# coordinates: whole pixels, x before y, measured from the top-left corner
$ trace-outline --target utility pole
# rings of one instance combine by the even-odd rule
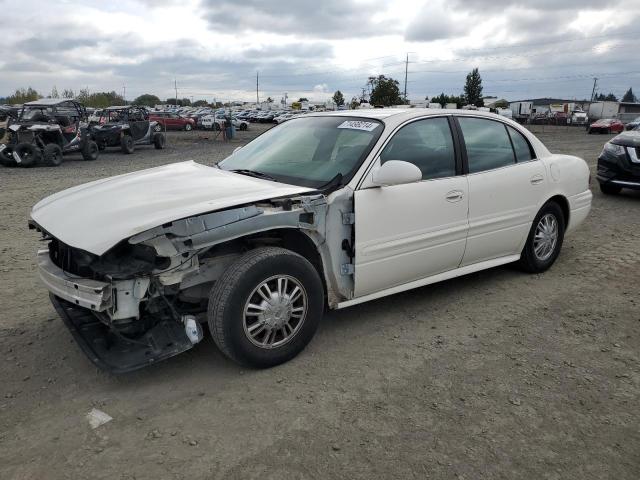
[[[175,104],[177,107],[178,103],[178,97],[177,82],[175,78],[174,79],[175,98]]]
[[[123,96],[124,104],[127,105],[126,96],[126,86],[123,86]]]
[[[258,108],[259,102],[259,73],[260,72],[256,71],[256,108]]]
[[[406,55],[405,70],[404,89],[404,98],[406,104],[407,98],[407,86],[408,66],[408,52]]]
[[[594,76],[594,82],[592,91],[591,98],[590,102],[593,102],[596,89],[598,78],[595,78]]]

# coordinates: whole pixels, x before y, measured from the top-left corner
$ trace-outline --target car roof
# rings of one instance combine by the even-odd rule
[[[386,123],[399,123],[414,118],[430,116],[454,115],[463,115],[505,120],[506,117],[489,112],[477,110],[451,109],[408,108],[373,108],[371,109],[361,109],[311,113],[310,116],[327,116],[356,117],[380,120]]]
[[[58,105],[67,102],[75,102],[74,100],[70,99],[43,98],[38,100],[25,103],[24,106],[47,106]]]

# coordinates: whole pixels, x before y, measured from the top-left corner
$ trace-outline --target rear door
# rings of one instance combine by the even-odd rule
[[[414,121],[400,128],[389,141],[375,162],[381,164],[390,160],[403,160],[414,164],[422,170],[422,181],[401,185],[377,187],[363,185],[355,194],[355,295],[360,296],[373,293],[457,268],[463,256],[467,231],[468,193],[467,178],[462,174],[461,161],[454,143],[449,117],[437,117]]]
[[[457,116],[468,172],[469,198],[469,231],[462,266],[510,255],[519,254],[530,229],[531,224],[545,195],[547,178],[544,166],[535,157],[535,152],[525,137],[514,128],[500,121],[486,118]]]

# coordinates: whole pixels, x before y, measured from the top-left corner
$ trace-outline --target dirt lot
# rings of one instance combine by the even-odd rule
[[[29,210],[36,201],[55,191],[102,177],[188,159],[209,163],[221,158],[259,129],[255,128],[229,144],[203,139],[196,132],[170,134],[168,149],[160,152],[145,147],[131,156],[108,152],[95,162],[69,161],[59,168],[0,169],[0,419],[0,479],[233,479],[355,478],[514,479],[640,479],[640,304],[638,274],[640,263],[640,195],[631,193],[605,198],[595,187],[593,210],[586,224],[566,239],[560,259],[547,274],[529,276],[506,266],[328,314],[312,344],[291,363],[265,371],[244,370],[222,357],[209,338],[185,354],[133,374],[115,377],[97,370],[80,351],[50,305],[44,288],[38,282],[34,264],[37,236],[25,228]],[[535,127],[552,151],[580,155],[593,166],[606,136],[587,136],[583,129]],[[112,421],[92,431],[85,417],[94,406],[114,417]]]

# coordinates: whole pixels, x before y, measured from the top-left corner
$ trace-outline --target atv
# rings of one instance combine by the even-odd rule
[[[148,113],[144,108],[136,106],[112,106],[103,110],[97,122],[90,127],[93,136],[100,150],[110,147],[120,147],[123,153],[132,154],[136,145],[153,145],[157,149],[163,149],[165,145],[165,138],[164,134],[156,131],[157,122],[149,121]]]
[[[6,166],[13,166],[30,167],[40,164],[48,166],[59,166],[63,160],[63,155],[75,152],[80,152],[85,160],[95,160],[98,156],[98,145],[93,141],[88,127],[85,107],[76,101],[67,99],[41,99],[23,105],[16,121],[10,123],[8,127],[8,135],[0,145],[0,163]]]

